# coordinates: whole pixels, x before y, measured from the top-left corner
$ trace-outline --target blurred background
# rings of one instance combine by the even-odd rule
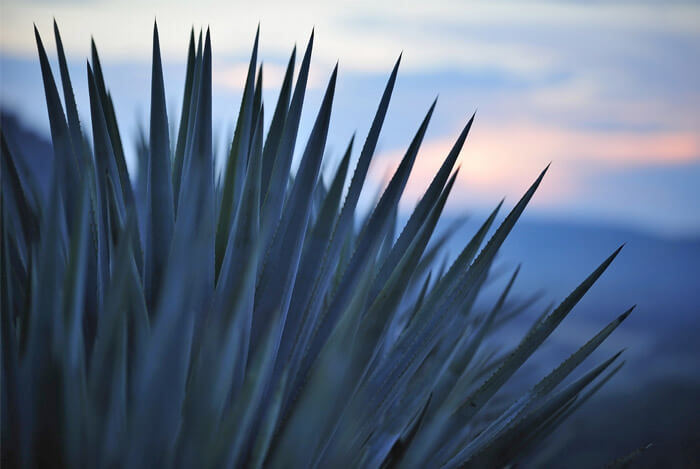
[[[149,117],[151,39],[154,18],[158,21],[171,121],[179,116],[189,30],[211,27],[213,50],[213,107],[216,148],[223,154],[232,135],[256,27],[260,22],[265,103],[274,104],[292,46],[303,47],[315,27],[314,55],[298,147],[304,144],[331,69],[339,59],[339,75],[327,149],[330,170],[354,131],[363,141],[392,65],[403,50],[401,68],[370,178],[378,191],[400,158],[432,101],[439,94],[437,107],[401,205],[406,213],[421,194],[467,120],[478,107],[476,120],[460,158],[462,169],[448,204],[445,226],[467,213],[445,253],[453,256],[502,197],[510,207],[549,162],[553,163],[537,195],[504,247],[496,272],[523,265],[516,291],[523,299],[542,291],[539,302],[503,331],[503,345],[514,344],[549,301],[559,301],[620,243],[628,243],[613,265],[521,374],[515,376],[513,386],[529,386],[607,322],[635,303],[638,309],[608,341],[596,359],[626,346],[627,366],[544,445],[559,467],[588,467],[602,464],[650,442],[654,445],[637,463],[641,467],[700,467],[700,129],[700,5],[696,2],[516,2],[408,1],[232,2],[228,1],[0,0],[0,108],[3,130],[41,178],[52,158],[45,102],[32,25],[37,25],[51,57],[55,58],[52,24],[54,17],[61,29],[82,122],[90,122],[85,66],[92,36],[97,44],[133,175],[137,176],[136,143]],[[502,280],[497,275],[479,303],[487,305]]]

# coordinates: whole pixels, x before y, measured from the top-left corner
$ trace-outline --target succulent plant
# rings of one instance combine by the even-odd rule
[[[336,83],[337,65],[332,73],[297,169],[291,171],[313,47],[312,32],[294,83],[296,49],[292,52],[267,133],[262,98],[262,65],[258,70],[258,34],[255,40],[233,139],[221,175],[216,175],[212,145],[212,53],[209,33],[190,36],[182,109],[175,136],[167,114],[158,33],[154,27],[150,127],[142,142],[143,166],[139,191],[134,191],[113,106],[94,43],[87,69],[91,121],[80,123],[59,31],[54,23],[62,94],[57,86],[39,33],[35,30],[55,157],[49,191],[42,191],[2,136],[2,457],[4,466],[135,467],[475,467],[503,465],[523,457],[616,372],[618,353],[583,374],[564,380],[630,313],[624,312],[518,399],[491,399],[561,322],[619,253],[616,249],[554,310],[545,310],[513,350],[494,349],[500,326],[528,306],[507,299],[519,270],[515,270],[490,311],[473,307],[501,246],[540,184],[545,169],[494,231],[499,204],[448,268],[433,262],[450,232],[434,233],[457,174],[456,161],[472,125],[472,115],[399,234],[397,208],[435,107],[431,105],[400,163],[370,214],[360,215],[357,207],[388,107],[401,59],[393,67],[347,187],[354,136],[327,185],[320,175]],[[91,140],[80,125],[90,125]]]

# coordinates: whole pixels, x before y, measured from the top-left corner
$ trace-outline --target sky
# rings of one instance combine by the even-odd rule
[[[335,162],[353,133],[363,142],[390,70],[399,54],[403,54],[399,76],[371,175],[378,186],[397,164],[435,96],[439,97],[437,106],[401,207],[408,208],[420,196],[471,114],[477,112],[474,126],[460,158],[461,170],[447,209],[454,212],[483,211],[495,206],[503,196],[512,205],[548,163],[553,163],[528,213],[532,215],[575,222],[593,222],[633,228],[668,237],[700,237],[700,2],[576,2],[353,1],[291,2],[56,0],[0,0],[0,107],[18,115],[26,125],[48,134],[48,122],[32,27],[35,22],[51,55],[55,53],[51,20],[58,20],[83,121],[87,122],[88,106],[85,66],[91,35],[96,41],[124,137],[131,142],[139,125],[148,120],[151,41],[154,18],[158,21],[171,119],[178,117],[184,76],[184,65],[190,28],[211,27],[213,50],[214,126],[222,150],[232,133],[255,30],[260,23],[265,102],[271,111],[292,46],[304,47],[312,29],[316,28],[311,76],[297,152],[301,151],[333,66],[339,60],[339,74],[328,145],[330,160]]]

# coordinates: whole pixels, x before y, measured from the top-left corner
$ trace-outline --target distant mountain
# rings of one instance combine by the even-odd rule
[[[562,325],[553,340],[562,344],[575,343],[634,304],[638,305],[631,317],[609,342],[609,346],[629,346],[630,366],[638,358],[644,361],[646,370],[643,375],[672,372],[665,360],[671,356],[691,362],[680,361],[673,366],[685,373],[688,365],[700,365],[700,347],[696,338],[700,330],[700,240],[672,240],[623,229],[578,224],[553,220],[537,220],[526,216],[516,226],[502,248],[495,271],[522,263],[521,274],[514,288],[515,293],[526,296],[539,289],[545,289],[543,305],[550,301],[560,301],[608,255],[623,242],[625,247],[610,267]],[[450,250],[454,252],[476,230],[477,219],[457,232],[451,241]],[[657,356],[663,350],[664,357]]]

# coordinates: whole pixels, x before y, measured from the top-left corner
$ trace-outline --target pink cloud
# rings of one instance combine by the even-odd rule
[[[454,205],[493,204],[503,197],[516,201],[550,161],[553,165],[532,204],[543,208],[556,206],[579,197],[584,193],[596,189],[582,187],[580,168],[585,167],[594,171],[651,164],[670,165],[684,163],[700,159],[700,136],[690,132],[675,132],[666,131],[647,133],[617,131],[612,132],[564,129],[535,124],[476,125],[473,129],[458,160],[461,170],[451,198]],[[412,204],[421,196],[453,144],[451,137],[425,141],[418,156],[404,196],[404,204]],[[373,173],[375,180],[380,180],[397,165],[404,153],[402,149],[381,154]]]

